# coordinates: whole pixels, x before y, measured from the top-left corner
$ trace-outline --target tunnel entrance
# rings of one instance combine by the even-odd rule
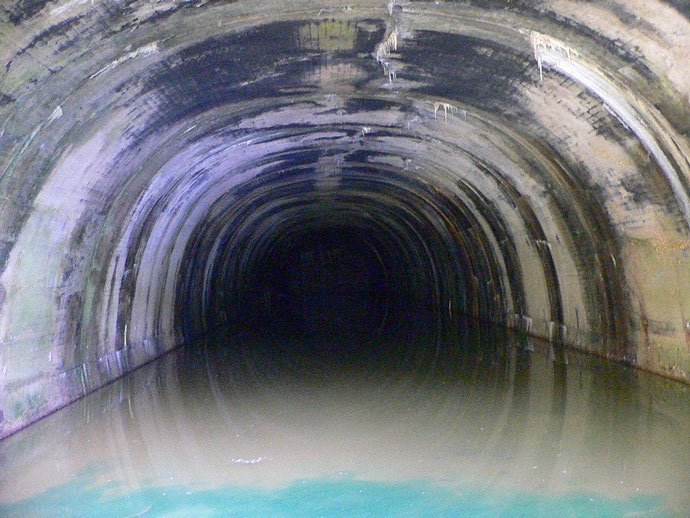
[[[258,501],[269,515],[289,515],[318,495],[336,495],[354,515],[364,493],[367,515],[424,514],[438,499],[450,514],[558,514],[561,506],[595,516],[688,514],[688,387],[646,375],[644,370],[685,382],[690,379],[690,89],[690,21],[686,0],[469,0],[465,1],[331,0],[8,0],[0,8],[0,440],[0,515],[49,515],[51,504],[111,505],[102,515],[245,514]],[[14,439],[11,434],[47,416],[48,420]]]
[[[644,32],[634,22],[638,18],[606,1],[569,8],[570,1],[377,2],[347,6],[298,0],[282,9],[274,2],[125,2],[17,2],[0,10],[3,64],[0,86],[0,162],[3,200],[0,227],[0,364],[2,371],[0,436],[6,435],[173,349],[220,328],[281,329],[312,337],[370,336],[409,321],[419,309],[449,320],[464,315],[679,379],[688,378],[687,321],[690,150],[687,143],[686,18],[674,14],[679,3],[655,0]],[[619,43],[629,29],[640,38],[639,53]]]

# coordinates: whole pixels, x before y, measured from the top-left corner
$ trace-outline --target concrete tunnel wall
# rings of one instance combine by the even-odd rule
[[[0,438],[210,329],[240,320],[276,303],[257,280],[275,265],[274,253],[310,252],[301,244],[314,235],[346,235],[352,250],[366,249],[369,272],[390,299],[421,304],[504,325],[681,380],[690,376],[690,3],[685,0],[549,0],[441,2],[407,1],[17,0],[0,5],[0,391]]]

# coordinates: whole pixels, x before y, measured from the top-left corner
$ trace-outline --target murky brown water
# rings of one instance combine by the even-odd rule
[[[228,487],[272,491],[303,481],[340,479],[402,485],[412,480],[464,492],[479,500],[500,501],[505,513],[487,516],[522,516],[504,510],[518,505],[497,495],[526,495],[536,502],[552,501],[569,516],[690,516],[690,387],[568,351],[568,365],[550,361],[548,347],[473,328],[441,337],[422,334],[357,344],[283,341],[277,336],[220,336],[174,353],[93,394],[0,443],[0,516],[79,516],[69,503],[78,498],[66,490],[58,495],[55,488],[108,487],[94,502],[106,501],[115,482],[118,495],[139,494],[119,511],[90,516],[127,516],[143,510],[142,516],[182,516],[138,492],[157,487],[159,498],[176,487],[183,496]],[[318,493],[328,502],[332,488]],[[50,504],[39,500],[46,494],[52,495]]]

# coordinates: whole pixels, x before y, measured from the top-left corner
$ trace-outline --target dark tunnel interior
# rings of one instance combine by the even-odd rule
[[[435,312],[440,320],[457,320],[458,315],[500,315],[507,309],[501,305],[500,279],[485,244],[470,231],[477,226],[460,200],[442,197],[420,181],[410,184],[398,170],[361,170],[362,164],[318,172],[302,163],[298,172],[280,170],[280,179],[259,178],[216,203],[233,203],[229,208],[212,210],[213,220],[203,223],[186,252],[176,307],[177,321],[187,340],[226,325],[235,330],[263,329],[334,340],[365,339],[402,325],[419,312]],[[361,150],[346,150],[342,153],[363,156]]]
[[[268,244],[268,249],[252,268],[241,276],[248,284],[242,294],[228,301],[227,305],[236,305],[235,318],[238,322],[261,328],[272,327],[318,335],[341,336],[351,334],[352,339],[363,333],[370,333],[380,327],[392,301],[392,296],[386,292],[395,288],[388,285],[385,265],[377,250],[354,228],[329,227],[305,231],[291,237],[296,241]]]

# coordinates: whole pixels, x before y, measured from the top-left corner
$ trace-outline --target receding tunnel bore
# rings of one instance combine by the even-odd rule
[[[389,285],[386,269],[403,266],[390,261],[386,267],[380,254],[357,229],[342,227],[330,227],[310,231],[298,230],[291,235],[274,238],[278,242],[267,245],[263,257],[255,258],[255,263],[244,269],[241,292],[236,303],[235,317],[237,325],[284,330],[288,333],[293,332],[323,336],[332,341],[336,336],[351,340],[363,335],[372,334],[382,325],[393,299],[394,286]]]
[[[458,193],[444,193],[393,168],[376,168],[361,162],[342,164],[325,175],[303,161],[297,169],[267,173],[223,196],[214,204],[213,219],[199,223],[185,255],[176,302],[176,326],[188,341],[223,326],[246,330],[280,328],[286,333],[345,338],[370,337],[406,321],[418,311],[435,311],[441,320],[451,322],[464,315],[487,320],[503,317],[511,300],[520,300],[522,288],[517,271],[509,272],[512,282],[506,283],[506,264],[500,263],[486,233]],[[319,153],[310,158],[319,161]]]

